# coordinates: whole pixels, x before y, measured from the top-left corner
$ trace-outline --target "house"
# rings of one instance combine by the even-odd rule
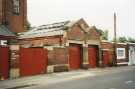
[[[93,68],[98,67],[101,59],[100,50],[101,46],[100,41],[100,34],[95,26],[89,27],[87,23],[82,19],[80,19],[76,21],[67,21],[50,24],[40,26],[36,28],[29,31],[25,32],[19,34],[19,44],[20,44],[22,48],[43,48],[48,50],[48,59],[47,72],[56,72],[68,70],[74,70],[82,68]]]

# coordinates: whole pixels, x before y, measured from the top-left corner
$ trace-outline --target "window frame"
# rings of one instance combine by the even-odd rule
[[[117,59],[125,59],[126,57],[126,53],[125,55],[126,49],[124,48],[117,48]],[[122,54],[118,54],[121,52],[118,51],[123,51]]]
[[[13,14],[19,15],[20,13],[20,0],[12,0],[12,5],[13,7],[12,8]]]

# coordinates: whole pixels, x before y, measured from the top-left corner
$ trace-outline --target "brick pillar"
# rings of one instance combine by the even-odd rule
[[[103,63],[102,54],[102,50],[100,49],[102,49],[100,45],[99,46],[99,65],[97,66],[102,67],[103,67]]]
[[[88,46],[89,45],[85,44],[83,46],[83,68],[86,68],[87,69],[89,64],[88,57]]]
[[[13,78],[18,78],[20,76],[19,65],[19,50],[20,46],[18,45],[11,45],[10,48],[10,76],[11,80]]]

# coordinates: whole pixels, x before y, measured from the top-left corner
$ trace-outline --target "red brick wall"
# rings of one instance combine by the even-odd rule
[[[100,34],[97,32],[95,27],[91,27],[93,28],[90,28],[89,33],[87,36],[88,40],[100,40]]]
[[[29,45],[27,44],[31,45],[30,44],[33,46],[38,46],[42,44],[45,45],[52,45],[57,44],[61,45],[63,42],[63,40],[61,36],[55,36],[53,37],[45,37],[37,38],[25,39],[19,40],[19,44],[24,45]]]
[[[102,49],[109,49],[113,50],[113,44],[108,42],[102,42],[101,45]]]
[[[124,59],[117,59],[117,63],[124,62],[128,62],[128,46],[124,44],[117,44],[117,48],[125,48],[126,49],[125,52],[126,58]],[[113,47],[113,43],[106,42],[102,42],[101,46],[103,50],[104,49],[114,50]],[[110,57],[113,58],[114,58],[114,51],[111,51]]]
[[[68,39],[74,40],[72,39],[79,40],[83,40],[85,36],[83,31],[82,30],[78,25],[74,25],[71,29],[72,30],[68,32]]]
[[[68,60],[66,48],[54,48],[54,49],[49,51],[48,54],[48,65],[52,65],[63,64],[68,64]]]
[[[101,42],[101,47],[102,49],[106,49],[108,52],[109,50],[109,60],[111,63],[112,59],[113,61],[115,57],[114,54],[114,49],[113,45],[114,47],[113,43],[105,42]],[[103,55],[102,54],[102,56],[103,56]],[[103,50],[103,51],[104,51],[104,50]]]
[[[85,38],[86,33],[85,35],[85,29],[87,29],[89,27],[87,23],[82,19],[78,20],[80,21],[76,21],[78,22],[74,24],[70,29],[71,29],[68,33],[68,39],[72,40],[76,39],[74,40],[84,40]]]
[[[4,19],[6,24],[8,24],[10,30],[16,33],[21,32],[23,32],[25,30],[25,26],[27,17],[27,0],[19,0],[21,1],[20,4],[20,14],[16,15],[18,14],[13,14],[12,5],[12,0],[3,0],[5,1],[5,5],[4,3],[3,6],[5,9],[4,8],[4,13],[6,18],[3,17],[3,19]]]
[[[0,0],[0,25],[2,22],[2,13],[3,15],[2,8],[2,0]]]

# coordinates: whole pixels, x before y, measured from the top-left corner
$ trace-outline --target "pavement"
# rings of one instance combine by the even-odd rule
[[[33,87],[39,85],[48,85],[55,84],[67,81],[70,81],[78,79],[82,79],[88,77],[93,77],[109,74],[118,73],[123,72],[129,70],[134,70],[135,68],[135,66],[124,66],[120,67],[113,67],[101,68],[97,68],[85,70],[78,70],[66,72],[57,73],[47,74],[36,75],[36,76],[23,77],[15,79],[0,81],[0,89],[23,89],[29,87]]]

